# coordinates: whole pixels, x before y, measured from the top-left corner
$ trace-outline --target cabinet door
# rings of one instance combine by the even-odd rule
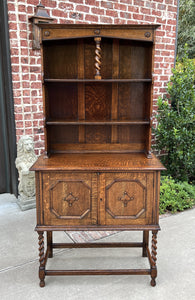
[[[58,225],[67,226],[88,225],[97,224],[97,177],[92,174],[74,173],[60,173],[50,172],[43,175],[43,213],[44,211],[43,219],[45,225]]]
[[[154,223],[155,208],[154,197],[154,173],[107,173],[105,174],[101,174],[100,183],[101,187],[100,192],[100,221],[101,225],[139,225],[150,224]]]

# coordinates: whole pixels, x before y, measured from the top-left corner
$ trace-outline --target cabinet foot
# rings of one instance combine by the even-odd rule
[[[156,282],[155,278],[152,278],[151,281],[151,283],[150,283],[152,287],[155,287],[156,286]]]

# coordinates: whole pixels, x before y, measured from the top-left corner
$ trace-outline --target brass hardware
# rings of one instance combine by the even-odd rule
[[[145,34],[145,37],[149,38],[151,35],[151,33],[149,32],[145,32],[144,36]]]
[[[95,29],[97,30],[94,30],[94,34],[98,34],[99,35],[100,34],[100,30],[99,29]]]
[[[49,31],[45,31],[44,34],[46,36],[50,36],[50,32]]]

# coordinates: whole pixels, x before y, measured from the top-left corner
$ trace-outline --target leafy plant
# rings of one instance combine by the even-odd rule
[[[177,53],[180,58],[183,56],[184,48],[185,43],[188,43],[189,51],[189,57],[194,59],[195,55],[195,4],[194,0],[180,0],[179,11],[178,33],[177,46]]]
[[[162,151],[163,149],[166,154],[160,157],[167,169],[167,174],[178,180],[189,182],[195,180],[195,89],[194,85],[195,75],[195,66],[192,60],[188,59],[187,48],[186,46],[184,56],[181,62],[177,64],[176,68],[172,70],[173,74],[167,88],[168,95],[158,99],[158,105],[157,120],[158,124],[155,130],[156,140],[156,149]]]
[[[166,212],[166,211],[170,211],[174,213],[178,211],[182,211],[187,208],[192,208],[195,203],[195,186],[188,184],[190,183],[184,182],[175,182],[173,179],[166,176],[162,176],[161,178],[160,197],[160,204],[159,208],[160,210],[160,214],[162,214]]]

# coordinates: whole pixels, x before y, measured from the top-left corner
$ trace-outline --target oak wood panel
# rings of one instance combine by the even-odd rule
[[[98,183],[94,184],[94,180],[96,180],[96,176],[93,174],[81,174],[73,173],[75,174],[59,173],[54,172],[52,173],[43,173],[43,206],[44,224],[49,225],[61,225],[65,224],[72,225],[90,225],[97,223],[97,203],[96,205],[97,197],[97,184]],[[93,183],[93,189],[92,186],[92,181]]]
[[[119,100],[118,115],[118,119],[121,120],[134,120],[138,119],[143,120],[149,119],[150,115],[148,108],[150,100],[148,99],[150,88],[150,84],[146,83],[119,83],[118,102]]]
[[[74,120],[78,120],[78,91],[77,84],[71,83],[50,83],[45,85],[46,101],[46,105],[48,112],[47,119],[55,119]]]
[[[152,159],[147,159],[144,153],[117,154],[111,153],[107,154],[103,153],[99,154],[74,154],[68,153],[70,154],[52,154],[49,159],[45,159],[43,154],[41,155],[31,168],[32,171],[40,170],[45,171],[56,171],[54,170],[63,171],[88,171],[123,171],[140,171],[144,172],[150,170],[165,170],[164,166],[160,162],[152,153]]]
[[[76,39],[74,39],[67,41],[68,40],[61,41],[49,42],[45,42],[43,45],[44,69],[44,76],[47,78],[77,78],[78,74],[78,69],[77,48],[78,48]]]
[[[119,53],[120,57],[119,62],[119,76],[121,79],[130,78],[151,78],[151,64],[152,48],[152,44],[150,43],[145,43],[143,46],[143,43],[139,42],[135,42],[123,40],[120,40],[119,49]]]
[[[78,24],[80,25],[64,24],[63,25],[57,24],[52,24],[52,27],[45,24],[38,25],[43,28],[42,35],[42,40],[48,40],[69,38],[73,38],[91,36],[97,36],[96,30],[100,30],[99,35],[106,37],[131,39],[147,41],[153,41],[154,35],[153,30],[157,28],[160,25],[84,25]]]
[[[110,174],[108,172],[105,176],[105,182],[102,182],[102,184],[105,188],[105,193],[104,197],[106,214],[105,215],[105,225],[119,224],[123,225],[132,224],[149,224],[153,223],[152,216],[152,209],[154,200],[153,197],[153,189],[154,177],[153,173],[120,173],[118,174],[114,173]]]
[[[89,121],[111,120],[111,109],[112,85],[98,82],[99,83],[90,84],[86,84],[85,87],[85,119]]]
[[[62,131],[62,137],[66,140],[64,141],[68,141],[68,137],[70,140],[69,134],[76,132],[72,139],[74,144],[70,144],[68,143],[64,144],[63,142],[58,141],[55,143],[51,143],[50,146],[51,153],[97,153],[96,155],[100,153],[134,153],[145,152],[145,143],[120,143],[122,144],[116,143],[93,143],[94,141],[92,139],[92,135],[88,136],[87,135],[88,141],[91,141],[91,143],[77,143],[77,137],[78,139],[77,132],[78,132],[75,126],[74,130],[76,131],[68,131],[68,127],[67,125],[66,137],[63,133],[63,128]],[[98,141],[107,140],[108,134],[105,133],[101,134],[102,130],[100,128],[100,132],[94,133],[94,139],[95,137],[97,142]]]

